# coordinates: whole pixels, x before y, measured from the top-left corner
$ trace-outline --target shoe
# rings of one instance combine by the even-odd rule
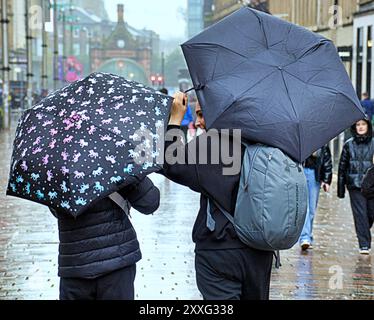
[[[370,248],[366,247],[362,247],[364,248],[360,248],[359,253],[365,255],[371,254],[370,253]]]
[[[305,251],[309,248],[310,248],[310,242],[306,240],[304,240],[303,242],[302,240],[301,246],[300,244],[302,250]]]

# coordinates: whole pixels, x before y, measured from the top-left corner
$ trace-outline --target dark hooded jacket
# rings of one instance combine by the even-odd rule
[[[315,178],[317,182],[323,182],[327,184],[331,185],[333,173],[332,170],[332,160],[330,148],[326,145],[324,146],[315,153],[315,155],[311,155],[304,163],[304,167],[316,170],[315,171]]]
[[[58,273],[60,277],[91,279],[134,264],[142,258],[136,233],[128,217],[121,208],[110,199],[106,198],[94,204],[76,219],[64,213],[53,212],[58,219],[59,235],[60,242],[59,246]],[[159,191],[147,177],[118,191],[122,197],[127,199],[133,208],[144,214],[150,214],[158,209],[160,196]]]
[[[356,123],[351,128],[352,138],[347,140],[343,148],[339,164],[338,175],[338,198],[344,198],[345,194],[345,187],[349,190],[360,190],[362,185],[363,178],[369,168],[373,165],[374,145],[372,137],[372,127],[371,122],[365,119],[368,125],[368,133],[363,136],[358,135],[356,129]]]

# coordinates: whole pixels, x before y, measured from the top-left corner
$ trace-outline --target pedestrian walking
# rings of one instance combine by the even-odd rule
[[[115,75],[103,73],[94,73],[84,78],[52,93],[23,114],[17,128],[10,168],[7,195],[19,197],[48,206],[58,219],[60,241],[59,252],[60,299],[133,299],[133,283],[135,275],[135,264],[141,257],[136,234],[126,214],[129,210],[129,204],[142,213],[149,214],[157,209],[159,201],[159,191],[146,176],[163,168],[157,161],[157,155],[150,150],[153,141],[159,139],[159,131],[169,114],[172,98],[134,81],[130,81]],[[146,133],[146,140],[138,139]]]
[[[302,250],[313,249],[313,224],[316,211],[318,204],[319,195],[321,187],[325,192],[329,192],[330,187],[332,180],[332,162],[330,148],[326,145],[312,154],[304,163],[304,172],[307,180],[308,190],[308,206],[306,219],[299,242]]]
[[[204,299],[212,300],[251,299],[268,299],[272,264],[273,252],[252,249],[240,241],[233,226],[211,199],[213,199],[229,212],[234,212],[240,177],[240,173],[226,176],[221,173],[224,165],[221,158],[218,164],[203,163],[191,164],[182,157],[175,165],[169,165],[167,160],[168,156],[166,151],[163,174],[175,182],[189,187],[195,191],[201,193],[200,208],[193,228],[192,237],[195,244],[195,265],[197,286]],[[178,153],[187,156],[196,149],[196,160],[200,158],[200,144],[203,138],[204,134],[185,145],[182,141],[183,134],[180,129],[172,142],[175,133],[171,133],[173,129],[179,129],[186,110],[186,105],[183,101],[186,97],[181,93],[177,93],[173,104],[168,129],[165,150],[173,143],[177,144]],[[221,134],[209,140],[205,152],[209,155],[214,147],[220,145],[226,138],[233,149],[234,142],[232,137]],[[199,104],[196,104],[196,120],[195,127],[206,130],[205,120]],[[240,145],[239,157],[243,157],[243,149]]]
[[[370,101],[369,94],[367,93],[363,93],[362,95],[362,99],[360,102],[365,111],[365,112],[367,116],[371,123],[373,121],[374,107],[374,103],[371,99]]]
[[[349,193],[354,222],[359,245],[359,252],[362,254],[369,254],[371,247],[371,234],[370,230],[373,224],[374,206],[374,200],[369,200],[365,198],[361,191],[362,183],[364,175],[373,164],[374,145],[372,137],[372,123],[367,119],[359,121],[351,127],[352,134],[352,138],[347,141],[343,148],[339,164],[338,177],[338,198],[344,198],[346,187]]]
[[[136,233],[129,219],[129,212],[130,208],[128,205],[126,212],[109,197],[101,200],[89,208],[77,218],[73,218],[71,215],[51,209],[58,220],[59,240],[58,274],[60,278],[60,300],[134,300],[134,283],[136,272],[136,264],[141,258],[141,253]],[[150,214],[158,209],[160,195],[158,190],[149,178],[145,177],[141,182],[135,182],[120,190],[117,194],[127,201],[135,209],[144,214]]]

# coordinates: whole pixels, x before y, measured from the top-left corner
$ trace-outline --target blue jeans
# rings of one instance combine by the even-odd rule
[[[312,235],[313,227],[313,223],[316,210],[318,202],[321,183],[316,181],[315,176],[315,170],[307,168],[304,168],[304,172],[307,180],[308,192],[308,204],[306,218],[305,222],[300,238],[299,242],[308,241],[311,245],[313,241],[313,233]]]

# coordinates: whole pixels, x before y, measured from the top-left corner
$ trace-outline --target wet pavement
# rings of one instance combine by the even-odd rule
[[[314,225],[314,249],[304,253],[297,246],[281,253],[282,268],[273,270],[270,299],[374,299],[374,280],[373,253],[368,256],[359,255],[357,242],[348,198],[341,200],[336,198],[336,182],[329,194],[321,194],[319,206]],[[58,299],[59,278],[57,276],[57,261],[58,237],[56,220],[45,207],[28,201],[5,196],[13,138],[13,130],[0,132],[0,299]],[[161,202],[159,210],[153,216],[146,216],[134,211],[132,221],[137,232],[144,258],[137,264],[136,299],[172,299],[202,299],[195,284],[194,261],[194,246],[191,239],[191,231],[198,208],[199,195],[184,187],[175,184],[154,173],[152,179],[161,191]]]

